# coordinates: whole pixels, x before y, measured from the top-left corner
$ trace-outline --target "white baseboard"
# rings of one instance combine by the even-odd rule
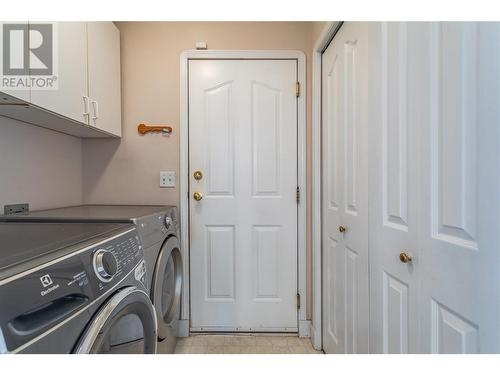
[[[299,328],[298,333],[299,337],[310,337],[311,335],[311,321],[309,320],[299,320]]]
[[[182,319],[178,321],[177,337],[189,337],[190,331],[189,319]]]
[[[310,331],[311,329],[311,341],[314,348],[314,349],[318,350],[322,350],[321,334],[318,332],[317,331],[315,326],[311,324]]]

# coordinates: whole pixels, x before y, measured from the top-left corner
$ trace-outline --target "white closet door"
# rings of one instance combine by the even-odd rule
[[[500,80],[500,25],[496,23],[436,23],[427,25],[423,32],[427,39],[427,50],[420,61],[427,66],[425,79],[421,80],[421,102],[416,102],[424,116],[420,125],[422,145],[421,154],[423,165],[422,170],[421,241],[422,256],[415,266],[421,268],[422,284],[420,307],[421,311],[422,348],[425,352],[440,353],[457,353],[500,352],[500,329],[498,323],[500,315],[500,247],[498,239],[500,231],[500,118],[499,114]]]
[[[419,126],[418,115],[411,104],[415,101],[414,90],[415,78],[419,68],[413,55],[421,53],[421,47],[417,42],[421,26],[415,23],[374,23],[370,25],[370,143],[369,147],[370,171],[370,268],[371,312],[371,353],[418,353],[419,340],[418,321],[418,286],[419,268],[410,263],[403,263],[400,259],[400,253],[408,253],[418,262],[419,212],[420,208],[418,171],[419,165],[419,149],[416,140],[416,130]]]
[[[346,23],[339,31],[323,56],[322,81],[323,95],[323,239],[323,347],[327,353],[368,353],[368,322],[369,318],[368,291],[368,216],[367,185],[368,181],[367,160],[367,46],[367,23]],[[347,228],[343,233],[339,230],[341,226]]]

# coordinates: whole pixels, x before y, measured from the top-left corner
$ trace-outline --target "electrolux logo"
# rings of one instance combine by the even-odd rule
[[[41,283],[43,287],[47,287],[53,284],[53,282],[50,276],[50,275],[47,274],[41,277],[40,278]]]
[[[48,23],[4,23],[1,29],[1,51],[2,55],[0,59],[2,77],[1,75],[0,87],[5,90],[53,90],[58,88],[57,65],[57,29],[56,24]]]

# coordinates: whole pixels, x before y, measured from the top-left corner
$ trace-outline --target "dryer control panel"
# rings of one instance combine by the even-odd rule
[[[92,259],[91,261],[93,272],[95,276],[94,280],[96,289],[99,294],[107,290],[118,282],[124,277],[128,275],[138,264],[143,258],[143,252],[139,237],[135,229],[130,235],[120,237],[114,241],[94,249],[92,253]],[[146,277],[142,283],[146,284]]]

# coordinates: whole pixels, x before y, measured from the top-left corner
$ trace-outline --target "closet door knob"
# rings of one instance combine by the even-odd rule
[[[347,228],[343,226],[339,226],[339,229],[338,227],[339,232],[343,233],[347,231]]]
[[[412,262],[412,256],[407,253],[403,251],[403,252],[400,253],[399,258],[402,263],[407,263]]]

